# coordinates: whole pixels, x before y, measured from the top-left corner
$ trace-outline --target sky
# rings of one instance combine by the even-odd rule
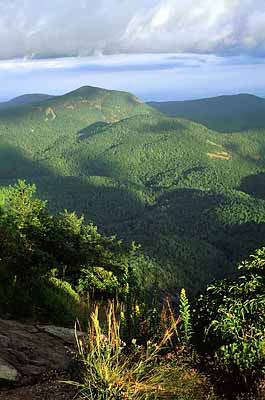
[[[96,86],[132,92],[144,100],[180,100],[246,92],[265,96],[265,0],[96,0],[46,0],[41,2],[37,0],[0,0],[0,102],[25,93],[38,93],[61,94],[84,85]]]

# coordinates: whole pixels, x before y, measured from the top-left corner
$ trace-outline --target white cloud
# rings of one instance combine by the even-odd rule
[[[70,70],[84,69],[101,71],[106,70],[110,70],[113,72],[123,70],[149,70],[172,69],[181,67],[190,68],[203,66],[207,63],[209,65],[223,64],[227,61],[222,57],[212,55],[184,54],[157,54],[126,54],[106,55],[83,57],[75,57],[44,59],[37,60],[29,58],[9,60],[3,60],[0,64],[0,73],[9,71],[11,73],[25,72],[28,73],[36,71],[36,72],[46,70],[55,71],[61,69],[65,71]]]
[[[184,52],[203,53],[258,54],[262,56],[265,52],[265,4],[264,0],[133,0],[46,0],[41,2],[34,0],[0,0],[0,58],[4,59],[20,57],[41,57],[110,54],[144,52],[160,52],[180,53]]]

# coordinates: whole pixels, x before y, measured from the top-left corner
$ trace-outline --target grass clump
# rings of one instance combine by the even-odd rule
[[[209,392],[206,379],[199,374],[190,366],[186,356],[178,347],[178,353],[173,345],[175,332],[172,320],[171,327],[167,327],[157,341],[148,340],[146,345],[139,345],[135,338],[127,343],[123,341],[120,326],[118,311],[113,302],[109,302],[103,317],[97,304],[91,314],[87,338],[77,338],[78,357],[81,362],[81,382],[67,382],[78,387],[80,399],[95,400],[123,400],[127,399],[138,400],[169,399],[181,400],[213,398],[208,396]]]

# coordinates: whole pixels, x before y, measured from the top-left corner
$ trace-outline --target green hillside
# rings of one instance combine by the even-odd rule
[[[149,105],[171,117],[179,117],[203,124],[204,125],[211,129],[222,132],[227,132],[242,131],[250,129],[265,128],[265,99],[253,95],[245,94],[238,94],[240,95],[221,96],[210,98],[196,100],[184,101],[154,102],[148,103]]]
[[[214,132],[201,125],[186,120],[167,117],[150,108],[131,94],[86,87],[62,96],[43,101],[38,105],[0,111],[0,183],[3,189],[20,178],[36,183],[40,197],[49,199],[49,206],[52,211],[68,209],[85,215],[87,221],[91,220],[108,234],[116,234],[127,241],[134,240],[142,244],[143,259],[142,266],[146,286],[153,282],[160,287],[174,290],[182,285],[195,291],[214,278],[234,273],[234,265],[254,249],[264,244],[265,224],[265,192],[260,188],[264,186],[265,173],[264,130],[260,129],[231,134]]]

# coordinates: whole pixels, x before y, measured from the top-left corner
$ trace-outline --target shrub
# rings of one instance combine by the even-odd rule
[[[82,293],[82,291],[87,292],[91,295],[103,296],[107,294],[108,297],[114,297],[118,292],[120,288],[120,284],[118,279],[116,275],[112,271],[108,271],[101,267],[97,267],[93,268],[85,268],[81,270],[81,276],[78,283],[78,288]]]
[[[216,283],[209,286],[206,293],[199,298],[195,316],[197,323],[196,329],[198,334],[203,330],[205,334],[204,341],[207,345],[204,349],[210,353],[213,365],[225,380],[241,383],[243,382],[248,385],[265,376],[265,248],[258,250],[246,261],[241,264],[239,270],[244,273],[233,281],[224,280]]]
[[[50,277],[49,279],[42,281],[39,289],[40,291],[40,296],[39,305],[41,309],[41,315],[38,317],[44,318],[49,321],[55,323],[59,324],[72,323],[76,319],[83,320],[85,317],[85,308],[81,301],[80,297],[73,289],[69,282],[63,281],[54,277]]]

